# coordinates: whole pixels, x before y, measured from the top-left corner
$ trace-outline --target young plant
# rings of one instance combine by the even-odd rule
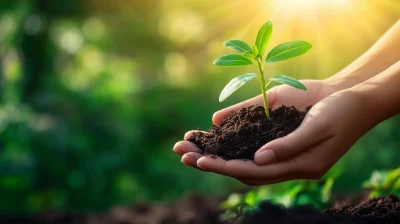
[[[331,192],[334,180],[331,176],[321,181],[303,181],[301,180],[289,182],[280,185],[275,188],[270,186],[264,186],[248,192],[244,194],[240,194],[234,193],[229,196],[227,200],[221,203],[221,208],[226,211],[220,216],[223,221],[240,219],[246,213],[251,213],[255,211],[260,203],[266,200],[272,203],[284,206],[286,208],[291,208],[306,205],[313,205],[315,208],[320,209],[326,208],[329,204],[331,200]]]
[[[399,197],[400,197],[400,168],[399,168],[391,170],[387,171],[387,170],[374,171],[371,176],[369,180],[363,183],[363,187],[368,190],[370,190],[370,197],[385,196],[391,194],[393,194]]]
[[[270,119],[268,104],[266,95],[266,91],[271,82],[276,82],[288,85],[302,90],[306,90],[306,87],[301,83],[295,79],[284,75],[278,75],[271,78],[266,82],[264,75],[264,62],[271,63],[285,60],[299,56],[305,53],[311,49],[312,45],[306,41],[298,40],[288,42],[280,44],[275,47],[269,52],[265,58],[266,49],[271,38],[273,26],[271,21],[267,21],[259,30],[257,36],[256,41],[252,48],[246,43],[240,40],[230,40],[225,42],[224,45],[239,52],[241,54],[228,54],[220,57],[213,61],[215,65],[224,66],[247,66],[255,63],[259,71],[258,75],[254,73],[247,73],[239,76],[230,81],[223,90],[220,95],[219,99],[220,103],[249,81],[256,77],[260,83],[263,96],[265,111],[267,118]]]

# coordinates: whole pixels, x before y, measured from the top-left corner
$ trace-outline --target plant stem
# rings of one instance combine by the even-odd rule
[[[266,115],[268,120],[270,120],[270,117],[268,104],[266,92],[266,85],[264,76],[264,72],[263,67],[262,67],[260,58],[257,58],[258,67],[260,72],[261,80],[261,87],[263,95],[265,111]]]

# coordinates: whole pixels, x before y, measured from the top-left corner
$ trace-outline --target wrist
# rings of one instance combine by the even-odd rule
[[[371,53],[362,56],[354,62],[340,71],[334,75],[324,80],[327,84],[338,90],[342,90],[354,87],[355,86],[368,80],[385,71],[392,64],[384,63],[377,63],[373,61],[377,58],[384,58],[384,56],[378,57],[377,53]]]
[[[323,80],[325,83],[338,91],[347,89],[352,87],[372,77],[379,73],[373,73],[373,69],[371,71],[369,58],[359,58],[357,61],[346,67],[334,75]]]
[[[348,89],[344,90],[355,97],[359,102],[362,109],[362,113],[366,115],[369,120],[373,121],[375,125],[399,113],[400,113],[400,100],[399,96],[400,92],[397,86],[398,82],[394,80],[389,81],[383,78],[387,78],[381,74],[374,78]]]

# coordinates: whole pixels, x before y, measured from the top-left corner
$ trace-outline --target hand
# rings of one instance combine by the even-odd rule
[[[298,90],[285,85],[281,85],[273,88],[268,91],[267,94],[270,107],[275,108],[283,104],[288,105],[293,105],[303,110],[306,106],[314,104],[328,95],[336,91],[336,90],[329,86],[324,81],[310,80],[306,80],[301,82],[307,87],[307,91]],[[174,151],[178,154],[182,156],[182,162],[190,166],[200,169],[197,165],[197,160],[203,156],[196,151],[198,151],[197,147],[191,143],[186,141],[180,141],[174,147]],[[214,124],[218,125],[225,117],[229,116],[231,111],[239,109],[242,107],[258,104],[263,105],[262,95],[259,96],[254,98],[230,107],[224,109],[214,114],[213,119]],[[184,140],[188,139],[194,131],[191,131],[185,134]]]
[[[213,158],[195,153],[196,147],[188,142],[179,142],[175,147],[175,151],[179,154],[186,152],[182,159],[185,164],[207,171],[218,173],[224,175],[233,177],[248,185],[260,185],[269,184],[296,179],[320,179],[336,161],[343,156],[352,145],[364,134],[378,123],[373,114],[366,113],[368,107],[368,100],[363,99],[359,93],[355,93],[350,90],[345,90],[334,94],[317,103],[309,112],[300,127],[290,134],[285,137],[277,139],[268,143],[255,153],[255,161],[234,160],[226,161],[219,158]]]
[[[285,104],[287,106],[294,106],[300,110],[304,110],[307,106],[315,104],[327,96],[337,91],[337,90],[332,87],[324,81],[316,80],[301,80],[302,84],[306,85],[307,91],[301,90],[291,87],[287,85],[281,85],[274,87],[267,91],[267,97],[270,108],[275,109]],[[219,111],[214,114],[213,118],[213,122],[215,125],[219,125],[221,121],[230,115],[232,111],[238,110],[244,107],[255,105],[263,105],[263,99],[262,94],[258,96],[253,98],[232,106]]]

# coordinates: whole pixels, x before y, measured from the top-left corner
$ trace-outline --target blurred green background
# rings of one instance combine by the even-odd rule
[[[306,56],[269,67],[270,74],[281,73],[298,78],[321,79],[334,74],[370,47],[400,16],[400,5],[397,0],[353,1],[322,1],[278,0],[273,1],[189,0],[182,1],[156,0],[68,0],[1,0],[0,5],[0,213],[34,213],[51,209],[72,212],[101,211],[118,204],[130,204],[140,201],[174,200],[187,192],[199,192],[210,195],[223,195],[245,186],[234,180],[213,174],[200,172],[180,164],[180,158],[171,151],[173,144],[182,138],[185,131],[197,128],[206,129],[211,126],[211,116],[217,110],[258,94],[258,88],[247,86],[223,103],[218,103],[219,92],[230,79],[246,70],[217,68],[211,64],[214,58],[227,52],[222,45],[223,40],[239,38],[252,43],[260,25],[270,18],[276,24],[271,46],[293,39],[304,39],[313,43],[314,49]],[[356,144],[352,150],[329,173],[338,178],[334,188],[339,192],[355,192],[374,169],[393,168],[399,165],[400,151],[400,118],[396,117],[382,123]]]

